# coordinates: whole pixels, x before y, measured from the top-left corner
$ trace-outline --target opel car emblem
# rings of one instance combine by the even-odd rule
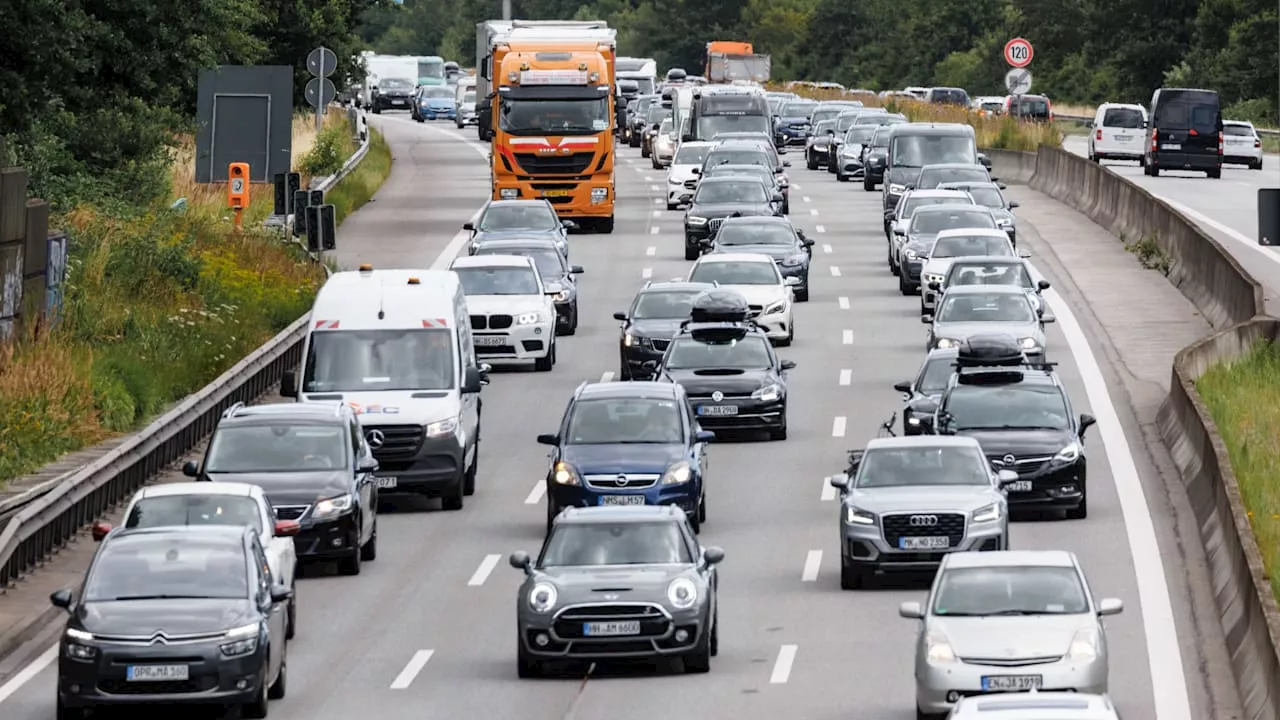
[[[624,474],[620,474],[616,476],[615,482],[618,487],[623,487],[627,485],[629,481],[628,476]]]
[[[1002,459],[1002,463],[1007,466],[1015,464],[1016,460],[1015,456],[1011,454],[1006,454]]]
[[[716,391],[712,393],[711,397],[714,402],[721,402],[724,398],[724,394],[720,391]]]
[[[367,442],[371,448],[376,449],[381,448],[384,444],[386,439],[384,434],[381,430],[374,429],[367,431],[366,436]]]
[[[910,526],[915,527],[932,527],[938,525],[940,519],[935,515],[912,515],[909,519]]]

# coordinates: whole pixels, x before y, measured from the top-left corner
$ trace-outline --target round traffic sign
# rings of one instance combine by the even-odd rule
[[[1023,38],[1018,37],[1012,39],[1007,42],[1004,48],[1004,58],[1009,65],[1015,68],[1025,68],[1030,64],[1034,56],[1034,51],[1033,47],[1029,41]]]
[[[320,47],[312,50],[309,54],[306,61],[306,66],[308,70],[313,76],[320,77],[329,77],[335,72],[337,63],[336,53],[329,49],[324,47]]]
[[[233,194],[243,194],[245,187],[245,180],[242,178],[233,178],[231,182],[231,190]]]
[[[1009,94],[1014,95],[1022,95],[1030,92],[1032,85],[1032,75],[1030,71],[1022,68],[1013,68],[1006,73],[1005,80],[1005,85]]]
[[[333,102],[337,94],[335,85],[329,78],[313,77],[308,82],[304,89],[304,96],[308,103],[314,107],[324,107]]]

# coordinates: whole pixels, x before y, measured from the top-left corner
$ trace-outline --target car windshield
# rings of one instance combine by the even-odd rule
[[[99,549],[83,591],[83,600],[91,602],[139,600],[167,598],[240,599],[249,597],[246,559],[240,539],[204,538],[186,533],[176,533],[167,537],[150,536],[145,534],[113,538]]]
[[[629,314],[630,318],[635,320],[656,319],[686,319],[690,318],[693,301],[704,291],[656,291],[644,292],[639,295],[635,306]]]
[[[661,121],[659,132],[662,135],[668,135],[671,133],[673,126],[672,119],[668,117]]]
[[[1003,263],[999,264],[956,264],[950,269],[947,285],[952,286],[979,285],[1009,285],[1029,288],[1033,286],[1030,276],[1023,264],[1019,263]]]
[[[739,149],[730,149],[720,148],[707,157],[705,163],[709,168],[718,165],[758,165],[770,169],[774,166],[772,160],[766,152],[760,150],[747,148]]]
[[[850,145],[857,144],[865,144],[869,142],[876,129],[876,126],[868,125],[858,125],[849,129],[845,135],[845,143]]]
[[[727,222],[721,226],[716,236],[715,243],[720,246],[768,245],[791,246],[795,244],[795,237],[792,229],[783,224],[773,223]]]
[[[694,197],[694,204],[741,203],[766,203],[765,187],[758,181],[748,181],[708,182],[700,183]]]
[[[990,180],[989,174],[981,164],[965,168],[926,168],[922,170],[915,186],[919,189],[932,189],[943,183],[958,182],[985,182]]]
[[[837,117],[848,109],[846,106],[820,106],[814,110],[811,116],[811,121],[816,124],[819,123],[829,122],[833,128]]]
[[[1067,407],[1061,391],[1055,385],[1011,385],[991,386],[964,384],[953,389],[948,397],[946,411],[950,417],[951,428],[958,431],[975,430],[1038,429],[1067,430],[1070,426]]]
[[[986,101],[981,104],[980,109],[985,112],[996,113],[1003,111],[1003,100],[997,100],[995,101]]]
[[[212,473],[277,472],[302,472],[318,470],[339,469],[346,467],[350,443],[341,424],[303,424],[299,425],[277,422],[219,427],[214,434],[204,461],[204,471]]]
[[[407,90],[414,88],[414,83],[406,79],[396,78],[385,78],[380,81],[379,90]]]
[[[665,108],[660,105],[653,105],[646,111],[647,115],[647,124],[651,125],[660,123],[664,120],[671,117],[672,113],[672,108]]]
[[[1011,256],[1013,252],[1007,237],[984,236],[950,236],[937,239],[930,254],[930,258],[944,258],[982,256]]]
[[[876,448],[865,452],[860,463],[855,487],[863,489],[877,488],[946,485],[992,485],[987,463],[977,446],[933,446]]]
[[[950,163],[977,163],[975,139],[966,135],[934,135],[904,134],[898,133],[894,139],[891,151],[891,165],[899,167],[911,167],[922,168],[928,165]]]
[[[974,205],[968,197],[960,196],[924,197],[910,195],[901,201],[902,207],[900,214],[901,218],[911,218],[919,208],[932,205]]]
[[[264,531],[261,508],[254,499],[244,495],[209,494],[211,495],[189,494],[144,498],[134,503],[125,522],[125,528],[220,525],[247,526],[260,533]]]
[[[702,165],[707,155],[713,147],[707,145],[699,146],[694,146],[682,145],[678,150],[673,161],[673,165]]]
[[[777,285],[781,283],[775,266],[772,262],[745,261],[747,262],[703,262],[696,265],[689,278],[691,282],[708,283],[719,283],[723,285]]]
[[[962,189],[970,195],[977,204],[985,207],[1002,209],[1005,208],[1005,199],[998,189],[994,187],[985,186],[974,187],[970,186]]]
[[[464,267],[453,269],[459,278],[464,294],[469,296],[486,295],[536,295],[540,293],[537,277],[531,267]]]
[[[500,94],[499,126],[502,131],[516,136],[585,135],[602,132],[608,129],[611,118],[609,104],[612,98],[604,97],[585,99],[514,99]]]
[[[1129,129],[1142,129],[1144,121],[1144,114],[1140,109],[1134,108],[1108,108],[1103,114],[1102,127]]]
[[[956,210],[919,212],[913,214],[910,232],[914,234],[923,233],[938,233],[944,230],[971,228],[981,228],[992,229],[996,227],[993,217],[985,209],[974,211],[975,210],[954,209]]]
[[[681,410],[675,400],[625,397],[619,398],[585,399],[576,403],[569,420],[565,443],[571,445],[626,444],[676,444],[682,442],[684,435],[681,418]]]
[[[1089,612],[1088,598],[1079,574],[1073,567],[1042,566],[955,567],[944,571],[933,599],[933,615],[944,616],[1039,615],[1083,614]]]
[[[877,148],[888,148],[891,134],[891,130],[887,129],[881,129],[874,133],[871,142],[872,147]]]
[[[1022,323],[1034,322],[1035,314],[1029,301],[1022,293],[1005,292],[1001,293],[983,294],[969,293],[947,297],[943,301],[937,320],[942,323],[997,322]]]
[[[475,92],[469,92],[464,93],[462,103],[465,105],[474,105],[476,100],[476,96]]]
[[[944,392],[954,371],[955,358],[950,356],[939,356],[928,359],[925,365],[923,374],[918,384],[918,391],[924,394],[938,394]]]
[[[456,96],[456,90],[446,87],[430,87],[422,89],[422,96],[428,98],[441,98],[454,99]]]
[[[525,230],[548,231],[557,230],[563,226],[555,212],[544,203],[538,203],[503,205],[491,205],[485,210],[476,226],[479,231],[506,231]]]
[[[476,255],[495,254],[524,256],[533,259],[540,275],[545,282],[561,282],[568,272],[561,255],[554,248],[523,248],[483,247],[477,250]]]
[[[455,349],[451,330],[443,328],[418,329],[370,330],[330,330],[313,332],[310,337],[304,369],[303,392],[365,392],[403,390],[447,390],[454,386]]]
[[[713,138],[718,134],[730,132],[757,132],[767,134],[772,134],[772,129],[769,118],[763,115],[716,115],[712,116],[702,116],[697,119],[698,138]]]
[[[781,109],[778,113],[780,117],[790,119],[803,118],[807,119],[819,105],[815,102],[789,102],[781,107]]]
[[[970,101],[969,97],[964,90],[956,88],[933,88],[929,94],[929,100],[934,103],[941,103],[963,105],[967,105]]]
[[[543,550],[539,565],[543,568],[612,565],[691,564],[690,550],[678,526],[671,522],[628,522],[615,524],[595,523],[561,523],[554,528]]]
[[[679,338],[674,341],[663,362],[665,368],[671,370],[724,369],[727,370],[755,370],[771,367],[772,363],[767,345],[767,340],[757,335],[749,335],[744,338],[722,342],[706,342],[692,338]]]

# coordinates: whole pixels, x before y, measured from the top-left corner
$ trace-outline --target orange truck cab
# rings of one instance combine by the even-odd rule
[[[613,47],[593,41],[564,39],[501,43],[494,48],[493,61],[495,91],[493,101],[492,197],[496,200],[546,198],[562,218],[572,220],[582,229],[611,234],[614,226],[615,187],[614,164],[614,133],[617,122],[613,77]]]

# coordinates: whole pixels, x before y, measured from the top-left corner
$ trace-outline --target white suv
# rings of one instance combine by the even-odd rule
[[[1261,170],[1263,166],[1263,152],[1261,141],[1254,126],[1249,121],[1233,121],[1229,120],[1223,122],[1223,163],[1243,164],[1254,170]]]
[[[748,302],[752,320],[765,331],[770,340],[780,347],[790,345],[794,338],[793,313],[794,294],[793,287],[801,282],[799,276],[783,277],[773,259],[767,255],[751,253],[713,253],[699,257],[690,272],[688,282],[703,282],[732,290],[742,295]]]
[[[1147,111],[1140,105],[1130,104],[1106,103],[1098,107],[1094,120],[1089,123],[1088,158],[1096,163],[1104,159],[1137,161],[1142,163],[1147,137]]]
[[[555,325],[556,311],[553,298],[564,289],[557,283],[544,283],[532,258],[526,256],[487,254],[461,257],[454,260],[449,269],[458,275],[467,304],[476,356],[487,361],[533,361],[536,371],[551,371],[556,361]]]
[[[682,202],[693,195],[693,191],[684,185],[687,181],[695,179],[695,170],[701,171],[706,155],[719,143],[700,141],[680,142],[675,149],[673,158],[669,166],[667,175],[666,202],[668,210],[677,210]]]

